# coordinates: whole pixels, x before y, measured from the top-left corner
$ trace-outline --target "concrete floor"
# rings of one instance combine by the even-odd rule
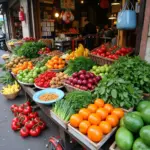
[[[48,126],[51,126],[48,128],[44,131],[42,133],[39,137],[34,138],[32,137],[22,138],[19,134],[19,132],[16,132],[12,131],[11,126],[11,121],[13,118],[14,117],[10,110],[10,106],[13,104],[20,104],[25,102],[25,98],[23,93],[21,93],[16,99],[11,101],[10,100],[6,100],[0,93],[0,150],[45,150],[47,149],[46,146],[48,142],[49,137],[53,136],[57,136],[59,135],[57,126],[52,123],[43,113],[39,111],[41,118],[47,122]],[[0,56],[6,52],[0,50]],[[0,64],[3,63],[4,63],[2,59],[0,57]],[[1,76],[2,72],[0,69],[0,74]],[[2,86],[3,85],[0,85],[0,89]]]

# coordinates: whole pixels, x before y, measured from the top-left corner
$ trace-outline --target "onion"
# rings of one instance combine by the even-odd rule
[[[79,80],[76,82],[80,85],[83,83],[81,82],[83,81]]]
[[[85,75],[86,79],[89,79],[91,77],[89,76],[91,75],[87,74]]]
[[[97,76],[96,79],[98,83],[102,78],[100,77],[102,76]]]
[[[69,80],[71,82],[73,82],[73,77],[70,77]]]
[[[95,74],[94,73],[90,73],[90,77],[94,78],[95,76]]]
[[[72,74],[73,79],[74,78],[78,76],[78,73],[76,72]]]
[[[91,89],[92,88],[92,84],[90,83],[87,84],[88,89]]]
[[[93,80],[92,79],[88,79],[88,83],[89,83],[93,84]]]
[[[65,81],[66,84],[70,84],[70,81],[68,80]]]
[[[80,77],[80,79],[84,80],[85,78],[84,74],[81,74]]]
[[[77,84],[78,79],[76,78],[74,78],[73,81],[74,84]]]
[[[83,80],[82,83],[84,85],[88,84],[87,83],[87,80]]]
[[[86,74],[86,70],[81,70],[80,69],[79,74]]]
[[[93,78],[93,83],[96,85],[98,83],[96,78],[97,77]]]
[[[80,88],[80,85],[76,84],[75,86],[76,88]]]

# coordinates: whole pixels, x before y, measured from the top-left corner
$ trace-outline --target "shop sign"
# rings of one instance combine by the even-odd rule
[[[75,8],[75,0],[60,0],[61,4],[61,8],[64,9],[70,9],[74,10]]]

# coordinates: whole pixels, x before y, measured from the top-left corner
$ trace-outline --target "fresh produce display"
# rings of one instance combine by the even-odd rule
[[[15,66],[17,67],[13,68],[12,67],[12,71],[14,74],[18,74],[20,70],[21,71],[22,71],[26,69],[32,70],[33,69],[33,65],[31,61],[26,62],[28,61],[24,62],[23,64],[19,64]]]
[[[130,112],[126,114],[125,115],[122,119],[121,127],[117,130],[115,137],[115,141],[119,149],[120,148],[122,150],[150,150],[150,101],[140,101],[136,109],[136,111]]]
[[[96,66],[96,65],[92,67],[93,68],[89,71],[91,72],[98,76],[105,77],[103,76],[108,75],[109,71],[111,67],[112,66],[108,66],[106,63],[104,66]]]
[[[24,70],[19,72],[18,76],[17,74],[17,79],[22,82],[25,83],[34,83],[34,79],[38,77],[39,74],[43,73],[48,69],[46,68],[48,67],[44,66],[39,68],[37,67],[33,67],[35,68],[31,70],[27,69]]]
[[[39,54],[47,54],[51,52],[51,51],[48,47],[44,47],[43,49],[42,47],[38,53]]]
[[[39,56],[38,52],[41,48],[46,47],[44,46],[46,45],[41,42],[28,42],[26,43],[25,43],[20,47],[17,49],[16,54],[16,55],[21,56],[25,56],[27,58],[37,58]]]
[[[80,72],[78,71],[83,70],[89,71],[95,64],[90,58],[86,58],[86,57],[81,56],[79,57],[78,57],[74,60],[70,60],[68,63],[68,65],[64,73],[68,74],[69,76],[76,72]]]
[[[47,88],[50,87],[50,82],[52,79],[52,78],[56,77],[56,73],[54,72],[46,71],[48,72],[45,72],[41,74],[36,78],[35,79],[34,81],[36,85],[43,88]]]
[[[30,59],[25,58],[24,56],[20,57],[15,57],[7,63],[6,64],[6,68],[9,69],[15,68],[18,64],[21,64],[29,60]]]
[[[42,120],[40,118],[37,112],[33,112],[32,109],[32,108],[29,102],[26,102],[26,103],[19,105],[19,106],[15,104],[11,106],[11,111],[14,113],[15,117],[16,118],[13,118],[11,125],[12,130],[17,131],[21,132],[20,133],[20,136],[24,138],[30,136],[34,137],[39,136],[42,131],[46,128],[46,123]]]
[[[106,102],[111,104],[116,107],[121,107],[127,109],[128,109],[137,105],[138,103],[142,98],[142,91],[138,89],[140,88],[134,87],[130,82],[123,80],[125,79],[114,77],[115,78],[106,77],[108,78],[103,78],[96,88],[95,89],[93,96],[94,97],[100,97],[104,99],[105,101]]]
[[[7,42],[9,46],[13,46],[14,44],[15,41],[16,43],[17,39],[13,39],[11,40],[10,40]]]
[[[89,51],[86,47],[85,49],[82,44],[79,44],[78,48],[74,49],[76,50],[72,52],[66,57],[66,60],[75,59],[76,57],[85,56],[83,57],[88,57]]]
[[[65,121],[69,121],[71,115],[78,112],[80,108],[87,107],[92,101],[92,96],[90,92],[86,91],[72,91],[74,92],[67,93],[64,99],[65,100],[57,101],[55,104],[53,108],[53,112],[63,120]]]
[[[65,66],[65,61],[61,58],[57,56],[52,57],[49,61],[48,59],[48,62],[44,65],[46,66],[50,69],[63,69]]]
[[[50,51],[52,52],[48,53],[48,56],[53,56],[51,57],[58,56],[64,55],[62,54],[64,53],[59,50],[53,50],[55,51]]]
[[[108,48],[104,45],[102,45],[102,46],[97,48],[91,52],[93,54],[99,56],[106,57],[107,58],[116,60],[117,59],[121,56],[123,56],[127,55],[133,51],[133,49],[131,48],[126,48],[124,47],[120,48],[116,46],[112,47],[113,48]]]
[[[102,140],[103,136],[108,134],[113,130],[111,129],[115,127],[118,125],[119,121],[124,115],[124,111],[120,108],[113,108],[113,106],[109,104],[105,104],[103,99],[96,99],[94,103],[95,104],[89,104],[87,108],[81,108],[78,114],[73,114],[70,118],[70,123],[74,128],[78,128],[81,133],[87,135],[90,140],[94,142],[99,142]]]
[[[2,88],[1,93],[5,95],[13,94],[18,92],[20,90],[20,86],[18,85],[16,81],[15,82],[15,83],[11,85],[9,84],[6,86]]]
[[[42,67],[45,66],[45,64],[47,63],[48,60],[51,59],[51,56],[44,56],[44,57],[41,57],[42,59],[35,62],[36,63],[36,67],[40,68],[39,67]],[[39,58],[40,58],[40,57]],[[37,58],[36,59],[37,59]]]
[[[112,78],[118,76],[116,77],[121,77],[125,80],[130,81],[136,87],[137,87],[145,93],[150,93],[150,70],[150,64],[145,61],[140,59],[140,57],[136,56],[134,57],[123,57],[121,58],[113,64],[111,68],[110,73],[112,76]]]
[[[90,72],[88,72],[84,70],[80,70],[79,72],[76,72],[72,74],[72,76],[67,79],[66,79],[65,83],[75,87],[79,89],[87,91],[88,90],[94,90],[95,87],[99,82],[102,78],[100,76],[96,76],[96,75]]]
[[[5,84],[3,85],[12,84],[14,81],[14,77],[13,79],[9,72],[8,73],[7,71],[3,73],[0,77],[0,83]]]
[[[32,37],[25,37],[24,36],[23,41],[28,42],[32,42],[36,41],[36,39]]]
[[[68,77],[68,75],[63,73],[64,72],[60,72],[56,74],[56,77],[52,78],[50,82],[50,86],[51,88],[55,88],[63,86],[64,79],[65,81]]]

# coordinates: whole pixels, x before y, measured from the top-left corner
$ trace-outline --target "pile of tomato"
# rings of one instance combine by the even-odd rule
[[[104,57],[111,59],[115,59],[115,60],[119,58],[120,56],[124,56],[132,52],[134,50],[131,48],[126,48],[124,47],[120,48],[116,46],[114,46],[110,48],[108,48],[104,45],[100,46],[102,47],[96,48],[96,49],[92,51],[92,54]]]
[[[113,128],[117,126],[119,122],[119,121],[124,115],[124,111],[120,108],[115,108],[110,104],[105,104],[103,99],[96,99],[94,103],[95,104],[89,104],[87,108],[83,108],[77,113],[79,114],[73,114],[70,119],[70,123],[73,127],[78,128],[81,133],[88,136],[89,139],[94,142],[99,142],[102,140],[103,136],[111,132]]]
[[[47,47],[40,49],[38,53],[39,54],[47,54],[51,52],[51,50]]]
[[[56,73],[54,72],[48,71],[44,73],[39,75],[34,81],[36,85],[43,88],[47,88],[50,87],[50,82],[54,76],[55,77],[56,77]]]
[[[11,106],[11,110],[13,113],[15,117],[16,118],[13,118],[11,125],[12,130],[16,131],[20,131],[20,136],[25,137],[31,136],[35,137],[39,135],[40,135],[40,134],[46,127],[46,123],[42,120],[40,118],[37,112],[33,112],[31,107],[30,102],[26,102],[26,103],[19,105],[19,106],[15,104]]]

